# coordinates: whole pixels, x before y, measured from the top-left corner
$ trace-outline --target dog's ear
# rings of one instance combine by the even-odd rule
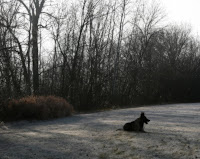
[[[141,112],[141,117],[143,117],[145,115],[144,112]]]

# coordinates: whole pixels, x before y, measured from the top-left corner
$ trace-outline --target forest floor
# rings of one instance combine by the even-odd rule
[[[64,118],[47,121],[23,121],[3,124],[2,122],[0,125],[0,159],[195,159],[200,158],[200,103],[194,104],[178,104],[151,106],[146,106],[135,108],[120,109],[102,112],[86,114],[79,114]],[[117,131],[116,130],[123,127],[124,123],[131,121],[139,117],[141,111],[144,111],[147,117],[151,120],[148,125],[145,125],[145,129],[147,133],[126,132],[121,130]]]

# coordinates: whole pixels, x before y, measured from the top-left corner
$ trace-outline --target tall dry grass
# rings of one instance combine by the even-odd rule
[[[16,99],[10,100],[5,108],[4,113],[6,113],[6,119],[4,119],[9,121],[18,120],[31,120],[35,119],[40,120],[44,120],[48,119],[57,118],[68,116],[72,114],[73,112],[73,108],[64,98],[52,96],[30,96],[19,99]]]

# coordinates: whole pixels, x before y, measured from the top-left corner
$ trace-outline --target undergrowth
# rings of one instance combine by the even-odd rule
[[[63,117],[71,115],[73,112],[73,108],[64,98],[52,96],[30,96],[18,99],[13,99],[11,100],[5,105],[3,110],[4,118],[3,120],[7,121],[26,120],[35,120],[33,119],[39,120],[43,120]]]

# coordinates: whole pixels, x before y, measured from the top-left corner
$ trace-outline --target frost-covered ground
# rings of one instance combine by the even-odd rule
[[[107,159],[174,159],[190,159],[200,158],[200,104],[172,104],[174,105],[151,106],[145,107],[124,109],[88,114],[75,115],[71,117],[48,121],[20,122],[12,123],[0,126],[0,159],[84,159]],[[117,128],[122,128],[123,124],[139,117],[141,111],[145,112],[147,117],[151,120],[149,124],[144,126],[147,133],[136,133],[132,132],[116,131]]]

